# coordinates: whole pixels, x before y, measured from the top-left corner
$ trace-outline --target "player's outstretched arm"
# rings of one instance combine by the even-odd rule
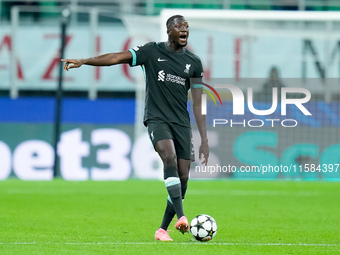
[[[206,116],[201,114],[201,101],[202,89],[192,87],[191,90],[193,101],[193,109],[196,121],[201,138],[201,144],[199,150],[199,159],[202,160],[202,154],[204,159],[201,163],[207,165],[209,154],[209,149],[207,136],[206,123]]]
[[[66,71],[73,68],[78,68],[82,66],[82,65],[103,66],[109,66],[118,64],[129,63],[132,61],[132,55],[130,51],[125,51],[123,52],[113,53],[109,53],[90,58],[80,59],[61,59],[62,62],[65,62],[64,69]]]

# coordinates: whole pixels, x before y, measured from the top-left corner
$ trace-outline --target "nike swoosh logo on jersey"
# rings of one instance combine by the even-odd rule
[[[159,58],[156,60],[159,62],[167,61],[167,59],[163,59]]]

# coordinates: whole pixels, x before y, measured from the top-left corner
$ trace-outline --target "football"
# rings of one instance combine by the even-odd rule
[[[217,231],[217,225],[215,220],[210,216],[205,214],[202,214],[197,216],[191,221],[190,228],[190,232],[196,240],[201,241],[208,241],[210,240],[216,235]]]

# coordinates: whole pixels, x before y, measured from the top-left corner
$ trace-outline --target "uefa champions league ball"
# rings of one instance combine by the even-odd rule
[[[197,216],[191,221],[190,228],[190,232],[196,240],[201,241],[208,241],[210,240],[216,235],[217,231],[217,226],[216,222],[211,216],[203,214]]]

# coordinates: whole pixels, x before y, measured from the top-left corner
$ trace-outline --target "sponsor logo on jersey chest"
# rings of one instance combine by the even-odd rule
[[[162,81],[162,82],[166,81],[182,85],[183,86],[185,86],[186,78],[183,78],[179,76],[171,74],[166,74],[164,70],[160,70],[158,73],[158,81]]]

